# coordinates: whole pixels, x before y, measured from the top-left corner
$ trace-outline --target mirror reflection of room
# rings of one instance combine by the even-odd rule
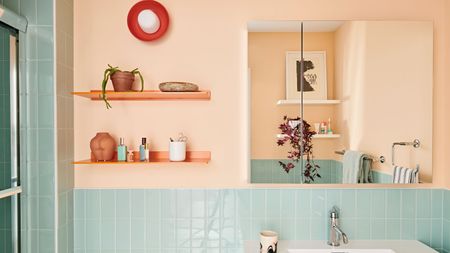
[[[248,50],[249,82],[251,93],[251,183],[317,183],[321,184],[404,183],[431,182],[432,173],[431,169],[433,42],[433,30],[431,22],[377,21],[257,21],[248,23]],[[302,35],[300,31],[303,22],[303,67],[301,59]],[[303,95],[301,91],[301,82],[303,86]]]

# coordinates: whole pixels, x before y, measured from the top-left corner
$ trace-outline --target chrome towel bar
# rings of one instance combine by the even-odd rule
[[[391,152],[392,156],[392,165],[395,165],[395,146],[413,146],[415,148],[419,148],[421,144],[420,140],[416,139],[411,142],[395,142],[392,144],[392,148]]]
[[[377,158],[373,156],[369,155],[369,160],[370,158],[373,162],[377,162],[384,163],[386,160],[384,156],[379,156],[381,157]],[[335,154],[343,155],[345,154],[345,150],[340,150],[342,151],[335,151]]]

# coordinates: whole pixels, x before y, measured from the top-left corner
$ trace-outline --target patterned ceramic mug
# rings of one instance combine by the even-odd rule
[[[277,253],[278,238],[278,234],[277,233],[272,231],[267,230],[265,231],[261,231],[260,234],[260,253]]]

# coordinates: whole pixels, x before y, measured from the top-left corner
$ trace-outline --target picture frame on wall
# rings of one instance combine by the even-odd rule
[[[304,100],[327,100],[327,80],[326,57],[326,51],[303,51],[304,63]],[[297,100],[301,98],[301,51],[288,51],[286,54],[286,100]]]

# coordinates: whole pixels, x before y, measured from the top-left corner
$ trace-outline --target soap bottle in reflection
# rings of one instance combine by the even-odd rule
[[[144,138],[146,137],[142,138],[142,142],[140,146],[139,147],[139,155],[140,161],[145,161],[146,159],[146,138]]]
[[[327,127],[326,122],[321,122],[320,129],[320,134],[326,134],[327,130]]]
[[[117,155],[118,161],[127,161],[127,146],[124,145],[124,138],[120,138],[119,140],[119,144],[117,148]]]
[[[327,134],[333,134],[333,131],[331,127],[331,118],[329,118],[328,121],[328,127]]]
[[[146,161],[150,161],[150,143],[146,143],[145,146],[145,159]]]

